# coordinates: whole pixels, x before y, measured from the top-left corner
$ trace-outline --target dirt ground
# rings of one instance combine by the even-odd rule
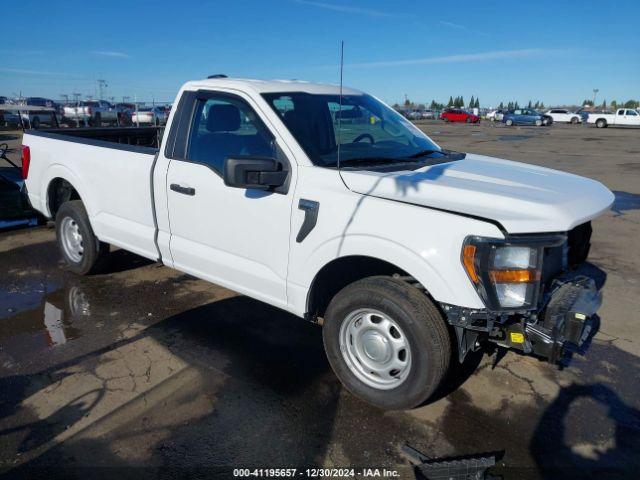
[[[398,471],[402,478],[415,478],[400,448],[407,442],[430,457],[462,456],[486,452],[502,452],[494,473],[507,478],[637,478],[640,467],[640,329],[636,316],[640,306],[640,227],[640,130],[555,125],[550,128],[510,128],[485,122],[480,125],[447,125],[433,121],[419,125],[443,147],[533,163],[592,177],[604,183],[617,195],[613,210],[594,222],[593,244],[587,268],[596,277],[604,295],[600,329],[585,357],[575,357],[564,370],[511,352],[494,367],[492,356],[476,357],[452,378],[441,396],[423,407],[407,412],[383,412],[358,400],[341,387],[324,357],[320,328],[274,308],[119,250],[113,251],[110,271],[84,279],[67,272],[58,257],[52,229],[45,227],[0,232],[0,472],[10,476],[143,477],[230,476],[229,467],[386,467]]]

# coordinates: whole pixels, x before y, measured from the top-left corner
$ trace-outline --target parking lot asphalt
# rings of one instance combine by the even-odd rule
[[[591,256],[585,268],[597,278],[604,295],[600,328],[585,357],[577,356],[563,369],[510,352],[494,367],[492,356],[477,357],[453,376],[439,397],[421,408],[404,412],[383,412],[362,402],[343,390],[327,364],[319,328],[274,308],[119,250],[112,251],[109,272],[89,277],[74,276],[60,263],[52,229],[44,226],[0,233],[0,474],[82,475],[85,467],[104,467],[90,475],[113,475],[118,467],[145,467],[122,470],[119,475],[183,477],[186,472],[211,475],[215,466],[239,467],[344,466],[399,468],[404,478],[414,478],[400,447],[407,442],[430,457],[462,456],[485,452],[503,452],[495,472],[506,478],[636,478],[640,467],[640,329],[636,316],[640,308],[640,138],[640,130],[563,125],[509,128],[489,123],[449,125],[434,121],[418,125],[443,147],[533,163],[592,177],[604,183],[617,195],[613,210],[594,222]]]

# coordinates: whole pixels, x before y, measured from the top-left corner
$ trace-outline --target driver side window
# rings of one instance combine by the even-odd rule
[[[221,175],[226,158],[234,156],[249,156],[272,157],[276,156],[274,139],[252,108],[243,100],[234,96],[222,94],[216,94],[197,99],[194,115],[192,119],[187,151],[188,160],[208,165]]]

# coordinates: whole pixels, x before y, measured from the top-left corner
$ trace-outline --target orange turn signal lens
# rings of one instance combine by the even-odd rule
[[[463,263],[466,270],[469,276],[473,283],[479,283],[479,277],[476,271],[475,266],[475,262],[476,246],[472,245],[465,245],[463,249]]]
[[[528,269],[526,270],[493,270],[489,272],[492,283],[532,283],[540,280],[540,270]]]

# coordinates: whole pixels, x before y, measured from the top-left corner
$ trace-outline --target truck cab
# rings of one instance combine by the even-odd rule
[[[591,320],[601,301],[593,280],[575,273],[575,268],[587,259],[592,219],[608,209],[614,198],[609,190],[593,180],[545,168],[484,156],[450,151],[437,144],[413,124],[375,97],[351,88],[303,82],[213,78],[185,83],[179,92],[165,130],[152,128],[69,129],[25,133],[26,183],[33,207],[55,220],[59,249],[69,268],[80,274],[91,273],[108,262],[109,243],[265,302],[321,325],[328,360],[339,378],[356,395],[385,409],[409,408],[421,404],[437,390],[453,362],[464,361],[467,352],[495,344],[556,362],[584,343],[592,328]]]

